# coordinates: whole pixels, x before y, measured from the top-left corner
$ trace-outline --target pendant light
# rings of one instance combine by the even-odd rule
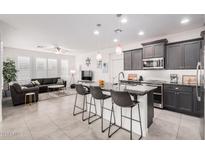
[[[94,35],[99,36],[100,31],[99,30],[100,26],[101,28],[101,24],[97,24],[96,27],[97,25],[97,30],[94,31]],[[96,56],[96,60],[99,62],[102,61],[102,55],[98,52]],[[99,46],[99,40],[97,40],[98,48]],[[99,33],[96,33],[97,32]],[[99,38],[98,37],[98,39],[99,39]]]
[[[118,41],[115,41],[119,43],[118,44],[115,49],[115,51],[117,55],[121,55],[123,50],[121,44],[120,43],[121,39],[120,38],[120,34],[122,31],[122,29],[120,29],[120,25],[121,27],[119,20],[120,19],[122,15],[121,14],[117,14],[116,16],[118,19],[118,23],[120,24],[116,25],[119,27],[113,31],[116,33],[117,37],[118,38],[114,39]]]
[[[115,50],[117,55],[118,55],[122,54],[122,48],[120,44],[118,45],[117,46]]]
[[[102,60],[102,56],[99,52],[96,57],[97,61],[101,61]]]

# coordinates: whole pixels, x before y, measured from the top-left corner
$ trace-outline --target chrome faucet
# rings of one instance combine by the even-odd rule
[[[120,77],[122,74],[122,76],[124,80],[125,76],[123,72],[120,72],[118,75],[118,82],[120,85]]]

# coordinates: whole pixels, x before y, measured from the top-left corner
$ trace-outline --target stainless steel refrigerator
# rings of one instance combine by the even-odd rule
[[[204,100],[205,96],[204,98],[205,92],[204,94],[205,90],[204,92],[205,85],[204,74],[205,69],[204,65],[205,51],[205,45],[204,47],[205,43],[204,44],[205,40],[205,32],[204,30],[201,34],[201,36],[202,36],[204,40],[202,42],[202,46],[200,54],[200,60],[197,65],[197,69],[196,73],[197,77],[196,92],[196,94],[197,100],[200,106],[200,135],[202,139],[205,139],[205,120],[204,118],[205,110]]]

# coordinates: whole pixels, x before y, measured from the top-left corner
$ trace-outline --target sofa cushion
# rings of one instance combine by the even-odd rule
[[[56,84],[58,79],[60,78],[53,78],[53,84]]]
[[[62,85],[64,84],[62,79],[58,79],[57,82],[57,84]]]
[[[27,84],[21,86],[24,86],[29,88],[35,86],[31,83]]]
[[[44,79],[43,83],[44,85],[47,84],[53,84],[53,79]]]

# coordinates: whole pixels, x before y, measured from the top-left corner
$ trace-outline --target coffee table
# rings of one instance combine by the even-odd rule
[[[51,85],[49,86],[48,87],[48,92],[56,90],[59,92],[60,90],[65,90],[65,89],[64,85]],[[65,92],[66,91],[64,91],[64,92]]]

